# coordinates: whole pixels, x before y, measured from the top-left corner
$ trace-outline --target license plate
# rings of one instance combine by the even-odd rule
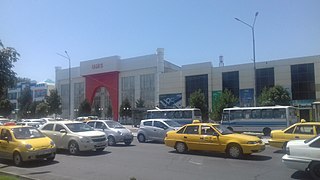
[[[38,153],[38,155],[42,155],[51,153],[51,150],[49,149],[45,150],[43,150]]]

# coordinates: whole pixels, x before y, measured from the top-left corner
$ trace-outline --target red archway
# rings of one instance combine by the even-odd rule
[[[91,104],[93,103],[93,99],[95,94],[95,91],[100,87],[104,87],[108,90],[110,95],[113,113],[113,118],[114,120],[118,120],[118,116],[119,112],[118,108],[119,106],[118,102],[119,92],[119,72],[115,71],[116,72],[111,72],[98,74],[90,75],[85,76],[86,90],[86,97]]]

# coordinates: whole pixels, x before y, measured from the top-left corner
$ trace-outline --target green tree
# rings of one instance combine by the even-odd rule
[[[4,99],[8,88],[14,85],[15,79],[16,81],[16,73],[12,70],[14,66],[13,63],[18,61],[20,56],[19,54],[14,48],[10,47],[4,47],[0,39],[0,99]]]
[[[131,117],[132,113],[131,105],[128,99],[129,98],[125,98],[125,99],[120,106],[120,116],[125,117]]]
[[[106,115],[108,119],[112,119],[113,116],[112,111],[112,107],[110,103],[107,108],[107,110]]]
[[[203,121],[207,121],[208,119],[208,109],[207,104],[204,93],[202,93],[200,89],[194,92],[190,95],[189,103],[190,107],[195,108],[199,108],[201,110],[202,116]]]
[[[47,103],[43,102],[40,102],[36,107],[36,111],[35,111],[38,118],[45,117],[48,115],[48,111],[49,107]]]
[[[220,97],[217,101],[214,108],[213,109],[212,113],[210,113],[210,118],[216,121],[220,121],[222,116],[222,113],[224,108],[233,107],[238,103],[238,98],[233,95],[232,92],[226,89],[222,92],[222,93]]]
[[[13,106],[8,99],[3,99],[5,100],[0,100],[0,115],[5,116],[6,116],[10,115],[13,109],[14,109]]]
[[[258,102],[259,106],[265,106],[284,105],[290,105],[291,99],[288,91],[281,86],[280,85],[276,85],[276,86],[269,88],[265,88],[263,89],[261,94],[258,98]]]
[[[135,102],[136,108],[143,108],[146,106],[144,104],[144,100],[143,100],[140,98]]]
[[[86,99],[83,101],[82,101],[79,107],[78,116],[86,116],[91,115],[91,106],[88,100]]]
[[[57,114],[61,114],[62,113],[61,104],[61,97],[59,95],[57,90],[55,89],[51,90],[50,91],[50,95],[48,96],[46,96],[45,100],[48,105],[48,114],[54,114],[56,116]]]
[[[21,95],[18,99],[19,114],[18,114],[20,118],[27,118],[29,117],[31,113],[30,110],[30,106],[32,102],[33,98],[32,97],[32,92],[29,86],[27,86],[22,90]]]

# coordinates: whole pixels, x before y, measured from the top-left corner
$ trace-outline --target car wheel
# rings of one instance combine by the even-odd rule
[[[20,166],[24,163],[23,162],[22,158],[19,152],[15,152],[13,155],[13,161],[15,166]]]
[[[178,153],[182,153],[186,152],[187,148],[185,143],[179,142],[178,141],[175,147],[175,148]]]
[[[104,151],[105,148],[100,148],[96,149],[97,152],[101,152]]]
[[[228,145],[227,151],[227,155],[232,158],[238,159],[238,158],[242,157],[243,154],[242,149],[238,144],[230,144],[232,145]]]
[[[139,134],[137,138],[140,143],[144,143],[145,141],[146,140],[144,135],[143,134]]]
[[[309,172],[313,179],[320,179],[320,162],[312,162],[310,165],[310,170]]]
[[[51,162],[55,159],[55,155],[54,153],[51,157],[47,158],[47,161]]]
[[[127,146],[131,144],[131,141],[130,141],[123,142],[126,144],[124,145],[128,145]]]
[[[69,148],[69,153],[73,155],[77,154],[79,151],[79,146],[78,145],[75,141],[71,141],[69,144],[68,150]]]
[[[110,146],[114,146],[116,143],[115,138],[111,136],[109,136],[108,139],[108,145]]]
[[[270,128],[264,128],[263,131],[264,136],[270,136],[271,130]]]

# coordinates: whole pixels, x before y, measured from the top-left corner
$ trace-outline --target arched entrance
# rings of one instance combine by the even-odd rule
[[[93,99],[92,108],[92,112],[97,115],[100,119],[112,119],[113,117],[112,106],[109,92],[105,87],[101,87],[99,88],[98,88],[94,95]]]

